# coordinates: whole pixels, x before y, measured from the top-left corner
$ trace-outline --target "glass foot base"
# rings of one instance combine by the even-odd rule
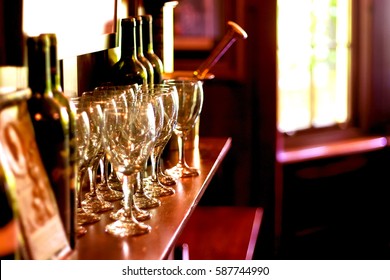
[[[150,212],[143,210],[135,208],[132,209],[132,210],[134,218],[138,221],[144,221],[152,218]],[[129,213],[124,210],[126,209],[122,208],[117,211],[110,214],[110,218],[114,220],[119,220],[124,221],[129,219]]]
[[[84,236],[87,232],[87,230],[84,226],[78,225],[80,226],[77,226],[76,230],[76,234],[77,238]]]
[[[119,220],[105,226],[105,230],[106,232],[115,236],[123,237],[140,235],[148,233],[151,231],[151,227],[142,223],[130,222],[124,222]]]
[[[76,217],[78,226],[79,225],[83,225],[92,224],[97,222],[101,220],[100,216],[90,212],[86,212],[82,209],[78,209],[77,212]]]
[[[200,174],[198,169],[192,167],[180,166],[177,165],[172,168],[165,170],[165,172],[173,178],[180,179],[178,178],[195,177],[200,175],[198,174]]]
[[[100,213],[109,211],[113,209],[114,208],[113,204],[107,201],[105,201],[101,200],[95,196],[90,196],[83,200],[82,202],[82,206],[87,212]]]
[[[168,196],[175,194],[175,190],[171,187],[164,186],[157,183],[153,183],[149,185],[148,185],[146,189],[148,195],[155,198],[161,197]]]
[[[111,173],[108,179],[108,184],[111,189],[117,191],[122,192],[122,184],[120,180],[115,176],[111,176],[113,175]]]
[[[166,186],[171,186],[176,185],[176,181],[172,176],[165,174],[160,174],[158,177],[159,182]]]
[[[145,194],[138,194],[140,195],[135,194],[133,200],[134,198],[134,202],[138,208],[143,209],[149,209],[159,207],[161,204],[161,202],[156,198],[148,196]]]
[[[123,193],[119,191],[113,190],[108,187],[103,187],[105,188],[99,188],[98,190],[99,194],[105,201],[112,202],[120,200],[123,198]]]

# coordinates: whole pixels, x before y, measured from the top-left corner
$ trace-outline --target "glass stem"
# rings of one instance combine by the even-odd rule
[[[134,189],[134,193],[138,195],[142,195],[144,194],[143,185],[143,175],[142,177],[143,170],[139,172],[137,172],[137,174],[136,183]]]
[[[100,181],[102,186],[105,186],[107,183],[107,163],[105,155],[104,157],[103,157],[99,159],[100,167],[100,177],[101,175]]]
[[[158,182],[160,182],[158,174],[163,174],[161,166],[161,153],[157,156],[156,163],[156,177]]]
[[[92,196],[96,196],[96,184],[95,186],[96,180],[96,172],[99,165],[99,160],[95,160],[92,165],[88,167],[88,172],[90,183],[90,195]]]
[[[110,179],[117,181],[118,179],[118,178],[116,173],[114,169],[112,164],[111,164],[106,156],[104,157],[105,165],[105,170],[106,170],[105,174],[107,182],[107,186]]]
[[[185,165],[185,146],[184,144],[185,140],[184,136],[177,136],[178,150],[178,165],[183,166]]]
[[[76,196],[77,208],[82,208],[82,203],[81,205],[82,197],[82,185],[83,179],[86,173],[85,172],[85,167],[80,169],[77,175]]]
[[[163,174],[162,170],[162,166],[161,159],[163,151],[168,141],[163,145],[160,145],[155,147],[153,153],[154,151],[155,157],[155,166],[156,164],[155,171],[156,181],[160,183],[159,176]]]
[[[151,178],[152,182],[157,182],[157,172],[156,174],[157,168],[157,157],[155,151],[153,150],[150,157],[151,165]]]
[[[134,174],[130,175],[123,175],[122,188],[124,196],[124,204],[123,206],[127,217],[130,217],[135,223],[136,221],[133,215],[133,209],[134,201],[133,199],[134,187],[136,183],[137,178],[137,174]]]

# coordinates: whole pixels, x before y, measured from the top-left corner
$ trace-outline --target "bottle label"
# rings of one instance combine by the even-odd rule
[[[61,220],[55,198],[50,185],[48,177],[43,166],[35,140],[34,133],[30,117],[27,108],[26,102],[21,102],[4,108],[0,111],[0,162],[4,169],[6,180],[13,180],[13,184],[8,184],[16,188],[10,190],[14,208],[18,211],[18,219],[20,231],[24,242],[22,250],[24,259],[59,259],[64,258],[70,254],[70,247]]]

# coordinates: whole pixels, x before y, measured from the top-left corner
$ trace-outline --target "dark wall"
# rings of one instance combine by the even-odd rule
[[[388,221],[390,213],[390,207],[389,203],[390,191],[387,186],[388,176],[388,167],[390,163],[390,151],[387,147],[380,150],[345,156],[341,156],[284,165],[283,232],[281,258],[294,259],[388,259],[390,255],[390,225]]]
[[[212,70],[216,78],[204,81],[205,100],[200,129],[201,136],[229,136],[233,139],[231,154],[235,172],[231,184],[234,184],[234,203],[250,205],[266,204],[269,200],[267,196],[273,192],[275,181],[276,163],[275,159],[277,143],[276,116],[276,1],[230,1],[233,6],[230,9],[242,9],[242,15],[232,14],[229,8],[225,6],[225,20],[232,20],[238,22],[248,32],[248,38],[238,42],[231,48]],[[200,64],[201,58],[191,62],[188,58],[175,62],[175,70],[193,70]],[[238,71],[238,67],[243,69]]]
[[[0,66],[23,66],[24,62],[24,40],[22,30],[22,8],[23,0],[15,0],[11,1],[5,0],[0,0]]]
[[[379,131],[388,133],[390,129],[390,79],[390,19],[389,15],[390,11],[390,2],[388,1],[374,0],[372,6],[371,13],[372,11],[372,50],[371,48],[372,63],[371,67],[372,91],[376,94],[372,95],[371,101],[372,103],[371,110],[373,127]]]
[[[222,166],[221,176],[213,180],[213,184],[207,189],[203,200],[210,204],[221,204],[255,206],[261,206],[265,208],[258,252],[258,258],[272,255],[274,250],[274,215],[275,185],[280,181],[280,167],[275,160],[279,141],[276,126],[276,0],[268,1],[246,0],[248,1],[230,1],[225,4],[225,20],[233,20],[240,24],[248,34],[248,38],[235,44],[215,66],[212,71],[216,78],[204,82],[205,97],[204,108],[201,115],[200,136],[219,136],[232,137],[232,147]],[[188,58],[175,62],[175,69],[182,70],[193,70],[200,64],[201,59],[191,62]]]

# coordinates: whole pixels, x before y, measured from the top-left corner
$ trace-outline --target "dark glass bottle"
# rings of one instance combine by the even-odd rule
[[[136,19],[137,23],[136,34],[137,57],[138,59],[143,65],[146,68],[148,76],[147,83],[149,84],[153,84],[154,82],[154,69],[152,63],[146,58],[144,54],[143,41],[143,21],[141,16],[137,16]]]
[[[142,64],[137,58],[136,45],[136,19],[132,17],[121,19],[121,55],[119,61],[114,64],[112,68],[112,72],[111,81],[116,85],[147,84],[147,72],[145,68]]]
[[[28,55],[28,83],[32,93],[30,98],[27,101],[28,109],[34,130],[35,138],[41,158],[55,196],[64,229],[68,237],[72,234],[71,229],[71,220],[69,178],[69,136],[68,132],[69,120],[66,110],[54,97],[51,80],[50,69],[50,55],[49,50],[50,40],[48,35],[43,34],[37,37],[31,37],[27,38]]]
[[[70,245],[73,250],[75,247],[75,233],[74,235],[76,224],[75,226],[76,218],[75,220],[76,202],[76,176],[77,172],[76,159],[77,157],[75,127],[76,123],[75,118],[75,109],[71,107],[71,104],[69,100],[65,95],[62,88],[61,82],[60,67],[59,62],[57,56],[57,39],[55,34],[47,34],[50,40],[50,71],[52,87],[53,96],[66,110],[68,116],[69,122],[68,130],[69,140],[69,155],[68,159],[69,163],[68,175],[69,179],[70,201],[70,218],[71,220],[69,237],[70,241]]]
[[[157,84],[162,82],[163,66],[163,65],[162,61],[154,51],[153,40],[153,19],[151,15],[142,15],[143,22],[142,27],[143,25],[143,52],[145,56],[151,63],[153,67],[154,71],[154,83]]]

